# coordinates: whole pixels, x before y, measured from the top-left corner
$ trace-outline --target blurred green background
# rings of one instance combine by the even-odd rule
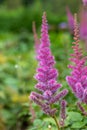
[[[39,39],[40,37],[41,20],[43,12],[43,11],[47,11],[47,16],[48,22],[50,26],[49,33],[51,41],[51,46],[52,52],[55,57],[56,61],[56,68],[58,69],[59,73],[58,81],[63,84],[63,88],[68,88],[70,91],[66,98],[69,104],[67,108],[68,111],[77,111],[76,109],[76,105],[74,104],[76,100],[68,86],[65,80],[66,75],[68,75],[70,71],[67,67],[69,63],[68,59],[69,55],[72,51],[71,49],[72,37],[69,32],[67,26],[67,22],[66,7],[68,6],[72,12],[74,15],[74,13],[79,11],[79,7],[81,6],[81,0],[75,0],[77,1],[71,0],[0,0],[0,130],[49,130],[48,127],[50,121],[52,126],[53,125],[54,130],[56,130],[55,125],[51,119],[46,117],[37,105],[29,101],[28,97],[31,91],[35,90],[34,86],[36,82],[34,78],[33,78],[35,73],[36,73],[37,62],[35,58],[34,41],[32,29],[32,22],[35,21],[36,23],[37,32]],[[70,130],[74,128],[73,123],[72,123],[68,121],[66,123],[66,130]],[[61,23],[65,23],[66,27],[64,30],[61,26],[60,27]],[[78,112],[78,117],[77,122],[79,118],[83,119],[82,115]],[[85,126],[84,125],[80,123],[79,122],[81,128]],[[59,109],[59,105],[57,103],[56,107]],[[72,121],[72,122],[76,123],[76,120]],[[71,119],[74,115],[72,113]],[[77,130],[79,130],[78,127]],[[45,121],[45,126],[44,124]]]

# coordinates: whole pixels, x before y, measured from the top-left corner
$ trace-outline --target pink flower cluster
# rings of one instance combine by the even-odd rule
[[[82,0],[82,1],[85,7],[86,5],[87,7],[87,0]]]
[[[38,82],[35,87],[37,89],[41,92],[37,93],[38,92],[32,92],[30,95],[30,99],[32,100],[41,107],[44,112],[49,115],[52,116],[56,113],[57,110],[51,106],[53,105],[51,104],[55,104],[58,100],[59,101],[64,97],[65,97],[68,92],[68,91],[69,90],[65,89],[57,93],[57,91],[61,86],[61,84],[57,83],[56,78],[57,80],[58,74],[58,73],[56,69],[54,67],[55,62],[54,58],[51,53],[50,46],[50,42],[48,34],[48,26],[46,17],[46,13],[45,12],[43,13],[42,22],[41,37],[41,41],[38,52],[38,60],[39,62],[37,70],[37,75],[36,73],[35,78]]]
[[[87,50],[87,0],[84,0],[82,10],[80,12],[80,37],[82,41],[83,41],[85,45],[85,49]]]
[[[68,21],[68,26],[71,33],[72,34],[73,34],[74,28],[74,19],[73,15],[68,7],[66,8]]]
[[[66,79],[68,83],[72,89],[73,92],[78,99],[82,102],[87,104],[87,66],[85,66],[86,58],[87,57],[83,57],[81,49],[79,46],[79,34],[78,36],[79,31],[78,26],[76,21],[75,19],[75,23],[74,38],[75,42],[73,42],[74,46],[72,47],[74,51],[74,54],[71,54],[72,58],[70,60],[74,63],[73,65],[69,65],[69,69],[70,68],[72,69],[71,76],[67,76]]]
[[[81,13],[80,24],[80,38],[85,41],[86,39],[87,41],[87,10],[85,10],[83,9]]]
[[[87,45],[87,8],[83,7],[81,11],[80,12],[80,39],[86,42]],[[68,26],[71,34],[75,33],[74,32],[74,17],[72,13],[68,7],[66,8],[68,21]],[[87,0],[86,0],[86,1],[87,1]]]
[[[64,100],[61,101],[61,105],[60,118],[60,124],[63,128],[64,125],[64,122],[66,118],[66,108],[67,102]]]

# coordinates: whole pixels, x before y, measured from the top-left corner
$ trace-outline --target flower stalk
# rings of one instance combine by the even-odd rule
[[[53,116],[53,118],[56,124],[58,130],[60,130],[59,123],[56,118],[56,116]]]
[[[58,76],[58,72],[56,68],[54,68],[55,63],[55,59],[51,52],[50,45],[50,41],[48,33],[48,25],[46,16],[46,12],[44,12],[42,18],[42,19],[41,36],[39,48],[38,49],[37,48],[38,52],[37,58],[39,63],[38,62],[38,67],[36,71],[37,72],[35,76],[34,77],[37,81],[38,82],[35,87],[39,92],[31,92],[30,97],[28,97],[38,105],[40,106],[40,107],[43,111],[43,112],[51,117],[55,120],[58,130],[60,130],[59,125],[55,116],[55,115],[57,111],[57,109],[53,106],[58,102],[59,102],[67,95],[68,91],[67,89],[64,89],[60,91],[58,90],[60,89],[62,85],[56,81]],[[34,31],[35,33],[35,30]]]

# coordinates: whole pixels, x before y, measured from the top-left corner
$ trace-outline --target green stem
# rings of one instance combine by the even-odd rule
[[[55,120],[58,130],[60,130],[59,124],[55,116],[53,116],[54,121]]]
[[[64,127],[61,129],[64,130]]]

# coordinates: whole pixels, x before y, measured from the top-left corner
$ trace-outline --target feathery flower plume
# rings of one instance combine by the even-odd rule
[[[81,39],[84,43],[86,51],[87,51],[87,6],[83,6],[80,12],[80,37]]]
[[[35,48],[36,54],[38,54],[39,46],[40,45],[40,41],[37,34],[36,29],[35,22],[33,22],[32,28],[34,36]]]
[[[80,19],[80,37],[82,40],[87,41],[87,10],[83,9],[82,8]]]
[[[74,18],[69,8],[67,6],[66,8],[68,21],[68,26],[71,33],[72,34],[73,34],[74,28]]]
[[[73,65],[69,65],[69,69],[70,68],[72,69],[71,76],[67,76],[66,79],[69,85],[72,89],[72,90],[75,95],[80,101],[81,102],[85,103],[86,105],[87,103],[87,66],[85,65],[86,59],[86,57],[83,57],[82,51],[80,47],[79,46],[79,31],[76,17],[75,16],[74,27],[75,27],[74,32],[74,40],[76,40],[72,43],[74,44],[72,47],[74,51],[74,53],[70,55],[73,57],[70,59],[74,64]]]
[[[60,124],[63,128],[64,125],[64,122],[66,118],[66,108],[67,102],[64,100],[61,101],[61,105],[60,118]]]
[[[37,75],[36,73],[35,78],[38,82],[35,87],[36,88],[41,92],[35,93],[37,92],[32,92],[30,95],[30,99],[34,101],[35,103],[39,105],[44,112],[45,113],[53,117],[55,114],[57,110],[54,107],[53,109],[53,104],[57,103],[56,102],[61,100],[68,92],[68,90],[66,89],[63,90],[57,94],[57,90],[61,87],[61,84],[57,83],[56,78],[57,80],[58,73],[56,69],[54,67],[55,62],[54,58],[51,53],[50,46],[50,42],[48,34],[48,25],[46,17],[46,13],[44,11],[42,19],[41,38],[41,41],[40,39],[41,44],[40,44],[38,52],[39,52],[38,55],[38,60],[39,62],[37,70]]]
[[[87,0],[82,0],[84,6],[87,6]]]

